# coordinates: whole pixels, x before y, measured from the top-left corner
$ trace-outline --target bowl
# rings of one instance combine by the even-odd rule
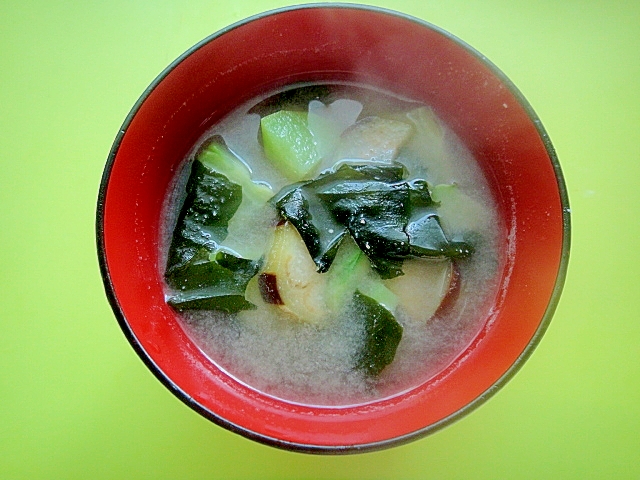
[[[385,448],[425,436],[466,415],[488,399],[509,380],[531,354],[547,328],[559,299],[568,264],[570,225],[567,192],[555,152],[539,118],[515,86],[481,54],[452,35],[421,20],[397,12],[359,5],[313,4],[272,11],[243,20],[208,37],[183,54],[155,79],[127,115],[108,157],[101,182],[97,208],[97,250],[107,297],[127,340],[154,375],[184,403],[214,423],[259,442],[291,450],[318,453],[349,453]],[[182,161],[201,135],[233,108],[265,92],[304,82],[354,82],[386,90],[428,104],[471,151],[486,178],[504,225],[504,262],[499,277],[499,293],[474,339],[449,364],[426,381],[396,395],[358,404],[322,406],[287,401],[264,393],[234,378],[209,359],[184,331],[178,314],[166,304],[159,249],[164,198]]]

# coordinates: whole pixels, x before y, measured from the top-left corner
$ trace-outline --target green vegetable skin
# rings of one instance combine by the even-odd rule
[[[271,189],[266,185],[253,182],[248,168],[228,150],[221,138],[216,136],[203,148],[200,151],[197,157],[199,162],[214,171],[225,176],[230,181],[239,185],[242,189],[243,199],[248,199],[260,202],[266,202],[272,197],[273,193]]]
[[[334,262],[326,275],[328,276],[326,298],[328,310],[338,314],[351,299],[357,290],[370,297],[390,311],[394,311],[398,303],[397,296],[383,284],[380,278],[372,271],[370,262],[367,257],[350,238],[346,238],[342,244]]]
[[[307,112],[280,110],[261,119],[261,133],[264,150],[266,155],[280,171],[292,181],[297,181],[307,177],[314,169],[321,159],[316,149],[315,141],[307,125]]]
[[[264,302],[277,305],[285,312],[302,322],[321,326],[325,325],[329,317],[325,300],[327,276],[318,273],[305,245],[296,229],[290,223],[285,223],[276,227],[272,243],[265,256],[264,266],[259,278],[260,293]]]

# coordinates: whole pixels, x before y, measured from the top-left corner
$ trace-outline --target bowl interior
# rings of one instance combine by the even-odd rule
[[[98,210],[99,253],[107,292],[121,326],[137,352],[157,376],[186,403],[219,424],[260,441],[301,450],[329,450],[375,448],[416,437],[451,421],[481,402],[510,376],[528,355],[549,322],[563,280],[568,248],[568,214],[566,195],[554,153],[534,113],[514,87],[480,55],[451,36],[418,20],[376,9],[324,5],[280,10],[233,26],[203,41],[163,72],[134,107],[114,145],[103,177]],[[505,224],[506,259],[500,295],[479,336],[444,372],[408,393],[365,405],[322,408],[289,403],[260,393],[238,383],[214,366],[184,333],[174,311],[166,305],[159,268],[160,211],[168,188],[179,163],[206,129],[236,106],[262,93],[292,84],[313,81],[352,81],[381,88],[429,104],[471,150],[488,179]]]

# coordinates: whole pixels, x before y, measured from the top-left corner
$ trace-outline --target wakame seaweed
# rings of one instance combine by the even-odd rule
[[[402,337],[403,329],[392,314],[375,300],[356,290],[353,297],[354,308],[361,313],[360,317],[365,322],[364,327],[365,339],[356,359],[356,368],[369,376],[376,376],[388,365],[393,361],[398,346]]]
[[[240,186],[229,181],[227,177],[207,167],[200,160],[195,160],[192,165],[191,172],[186,187],[186,196],[177,221],[169,251],[169,255],[166,273],[167,282],[173,287],[180,287],[179,279],[184,276],[181,271],[188,266],[191,260],[198,255],[203,255],[203,251],[213,252],[221,241],[227,236],[228,223],[240,205],[242,198],[242,190]]]
[[[362,251],[369,257],[373,267],[382,278],[392,278],[402,274],[402,261],[410,257],[444,257],[457,258],[469,255],[473,248],[465,242],[452,242],[445,236],[436,213],[437,203],[432,200],[426,181],[421,179],[406,180],[407,170],[402,164],[395,162],[390,164],[344,164],[336,170],[320,175],[317,179],[298,183],[287,187],[274,197],[274,202],[282,218],[291,222],[298,230],[320,272],[326,272],[333,261],[338,247],[344,235],[348,232]]]
[[[215,309],[232,312],[254,307],[244,299],[244,291],[248,282],[257,272],[261,262],[244,259],[223,251],[219,251],[219,245],[228,235],[228,223],[237,210],[242,200],[242,188],[227,178],[196,159],[193,163],[186,187],[186,196],[177,221],[170,247],[165,277],[168,285],[179,292],[169,297],[167,301],[170,305],[179,310],[194,309]]]
[[[255,306],[246,300],[244,295],[247,283],[258,271],[260,267],[260,262],[243,259],[222,251],[203,258],[201,262],[195,258],[188,271],[190,277],[183,290],[169,297],[167,301],[170,305],[180,311],[192,309],[209,310],[219,310],[229,313],[233,313],[243,310],[256,308]]]

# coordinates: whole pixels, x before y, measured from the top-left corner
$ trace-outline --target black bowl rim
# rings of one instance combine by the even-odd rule
[[[451,33],[422,19],[390,9],[362,4],[321,2],[290,6],[269,10],[238,21],[208,36],[187,50],[162,71],[144,91],[126,117],[112,145],[101,179],[97,202],[96,219],[96,241],[100,271],[104,284],[107,298],[125,336],[143,362],[160,381],[177,397],[188,406],[217,425],[257,442],[295,452],[321,454],[344,454],[370,452],[408,443],[440,430],[465,416],[487,401],[517,373],[539,344],[557,308],[567,273],[571,239],[571,225],[568,192],[565,181],[555,150],[547,133],[533,108],[518,89],[500,69],[478,51]],[[525,110],[536,128],[546,149],[554,170],[562,207],[563,233],[561,257],[555,283],[548,306],[532,339],[507,371],[483,393],[459,410],[435,423],[404,435],[385,440],[365,444],[332,446],[295,443],[257,433],[229,421],[199,404],[177,385],[163,372],[142,347],[126,320],[115,293],[107,263],[104,241],[104,214],[106,193],[113,164],[123,138],[130,124],[140,108],[153,91],[173,69],[194,52],[210,42],[232,30],[256,20],[294,10],[305,9],[326,9],[351,9],[382,13],[415,22],[444,36],[483,62],[514,96]]]

